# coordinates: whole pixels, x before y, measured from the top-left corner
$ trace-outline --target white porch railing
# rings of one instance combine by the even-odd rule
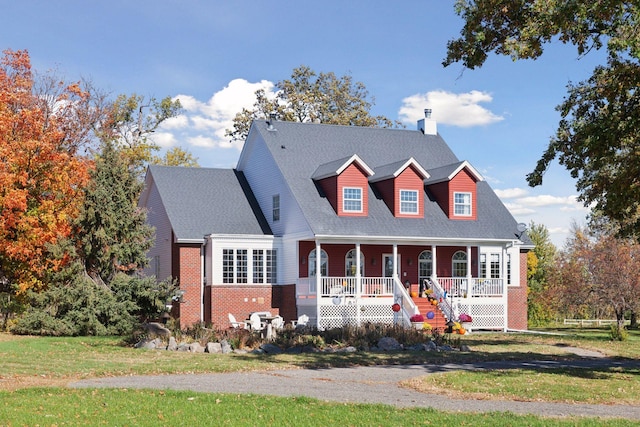
[[[470,324],[466,324],[465,328],[470,331],[474,329],[507,329],[507,293],[504,287],[504,281],[500,279],[466,278],[436,278],[429,281],[441,309],[449,320],[457,320],[461,313],[465,313],[471,316],[473,320]]]
[[[501,297],[505,294],[504,283],[503,279],[499,278],[444,278],[438,277],[437,281],[443,290],[451,297],[460,297],[464,298],[471,297]]]
[[[317,292],[317,281],[315,277],[298,278],[296,289],[296,297],[298,309],[298,314],[307,314],[320,328],[340,327],[348,324],[357,325],[368,322],[374,323],[403,324],[409,325],[409,318],[418,311],[413,301],[400,281],[387,277],[320,277],[320,293]],[[400,312],[393,312],[392,307],[395,302],[401,306]]]
[[[341,327],[347,325],[360,325],[366,322],[409,325],[409,318],[418,311],[413,301],[400,281],[392,278],[376,277],[321,277],[320,282],[320,293],[317,292],[316,277],[298,279],[296,289],[298,315],[305,314],[320,328]],[[440,308],[448,319],[455,321],[462,312],[473,317],[473,323],[465,325],[467,330],[480,329],[506,329],[507,315],[507,293],[502,279],[456,278],[438,278],[430,281],[430,285],[439,303]],[[393,303],[399,303],[402,309],[397,313],[392,310]]]

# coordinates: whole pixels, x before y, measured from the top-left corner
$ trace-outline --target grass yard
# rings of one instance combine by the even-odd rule
[[[571,328],[545,331],[562,335],[475,333],[460,338],[472,348],[471,352],[430,353],[426,352],[311,354],[255,355],[251,354],[217,355],[137,350],[123,345],[119,338],[105,337],[44,338],[0,335],[0,426],[47,425],[210,425],[222,422],[232,425],[323,425],[340,423],[344,425],[546,425],[640,425],[634,422],[617,420],[608,422],[598,419],[554,419],[498,413],[486,414],[455,414],[423,409],[399,409],[385,406],[330,403],[310,399],[142,390],[72,390],[64,387],[68,382],[82,378],[139,374],[225,372],[253,370],[361,365],[462,362],[492,360],[518,360],[576,358],[569,350],[572,346],[599,351],[613,358],[640,360],[640,334],[631,330],[627,342],[609,341],[607,330]],[[492,399],[545,400],[552,401],[639,405],[639,369],[572,370],[568,369],[538,371],[519,369],[504,371],[481,371],[448,373],[414,379],[407,385],[424,391]]]
[[[444,426],[448,425],[481,427],[516,426],[627,426],[639,425],[630,421],[574,418],[566,419],[550,419],[501,413],[473,414],[448,413],[429,409],[403,409],[382,405],[347,404],[329,403],[307,398],[284,398],[265,396],[196,393],[192,392],[106,389],[92,390],[72,390],[61,388],[33,388],[0,393],[0,426],[94,426],[109,425],[132,426],[176,426],[213,425],[254,426],[258,425],[291,426],[345,425],[350,426]]]

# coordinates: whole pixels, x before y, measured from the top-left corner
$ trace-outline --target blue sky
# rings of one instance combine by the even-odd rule
[[[513,62],[510,58],[491,56],[480,70],[465,70],[458,63],[443,69],[447,41],[458,36],[463,21],[454,13],[453,1],[431,0],[394,2],[374,0],[306,2],[302,1],[175,1],[68,0],[64,1],[2,0],[0,18],[0,48],[5,49],[28,49],[36,71],[54,69],[67,80],[90,79],[95,85],[115,95],[135,93],[160,98],[167,96],[178,97],[186,110],[181,117],[171,120],[154,138],[165,148],[176,144],[192,152],[204,167],[235,167],[241,145],[231,143],[223,136],[236,112],[253,104],[253,92],[258,88],[273,89],[273,83],[288,78],[294,68],[305,64],[317,72],[333,72],[339,76],[350,73],[354,80],[363,82],[376,102],[371,112],[403,121],[408,129],[413,129],[424,108],[431,107],[438,124],[438,130],[460,159],[466,159],[484,176],[519,222],[545,224],[555,244],[562,247],[572,221],[582,224],[587,211],[577,201],[573,178],[557,163],[546,173],[542,187],[529,188],[524,177],[533,170],[560,118],[554,107],[562,101],[568,81],[578,82],[587,78],[600,58],[597,52],[580,59],[574,47],[557,44],[549,47],[541,60]]]

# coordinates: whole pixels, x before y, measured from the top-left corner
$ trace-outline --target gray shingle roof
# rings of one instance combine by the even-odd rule
[[[175,235],[178,240],[194,240],[201,239],[208,234],[272,234],[242,173],[229,169],[197,168],[158,166],[149,166],[148,172],[155,182]]]
[[[314,234],[321,235],[371,236],[427,239],[431,238],[474,239],[482,240],[489,239],[508,240],[517,238],[516,221],[486,182],[477,182],[477,220],[450,220],[435,201],[431,198],[425,198],[424,219],[396,218],[370,185],[367,217],[338,217],[326,198],[322,197],[311,178],[321,165],[333,165],[336,159],[346,159],[356,154],[375,171],[408,159],[412,157],[429,173],[444,166],[460,165],[460,161],[439,135],[425,135],[419,131],[312,124],[289,122],[274,122],[276,132],[267,130],[266,121],[255,121],[252,126],[252,132],[259,132],[280,169]]]

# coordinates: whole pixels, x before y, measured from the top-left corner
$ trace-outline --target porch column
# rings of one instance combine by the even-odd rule
[[[437,246],[435,245],[431,245],[431,263],[432,261],[431,267],[432,265],[431,272],[431,278],[435,281],[438,277],[438,258],[436,255],[437,250]]]
[[[360,269],[361,257],[360,249],[361,245],[360,243],[356,243],[355,247],[356,251],[356,277],[355,275],[356,285],[355,294],[356,298],[359,298],[361,293],[361,273]]]
[[[356,260],[355,293],[356,315],[356,325],[360,326],[361,322],[359,306],[361,291],[360,293],[361,285],[361,273],[360,268],[361,258],[360,247],[361,247],[360,243],[356,243],[355,247],[356,251]]]
[[[316,267],[316,278],[315,276],[316,284],[316,327],[319,328],[320,326],[320,319],[321,309],[320,307],[322,291],[321,263],[321,247],[320,242],[316,241],[315,253],[316,255],[315,259]]]
[[[437,279],[437,258],[436,254],[437,252],[437,248],[436,244],[431,246],[432,250],[432,276],[431,276],[434,281]]]
[[[398,279],[398,261],[397,244],[393,243],[393,277],[394,279]]]
[[[471,257],[472,257],[471,251],[471,247],[469,244],[466,248],[467,258],[467,271],[466,284],[466,288],[464,292],[468,295],[469,293],[469,289],[471,289],[472,277],[471,265],[472,265]],[[459,289],[458,291],[458,297],[462,296],[461,295],[461,293]]]

